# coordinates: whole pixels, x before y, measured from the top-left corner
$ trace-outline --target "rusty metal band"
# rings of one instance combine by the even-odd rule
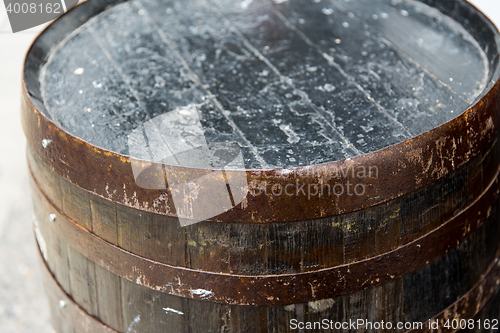
[[[53,222],[48,222],[47,217],[41,217],[44,223],[55,223],[55,230],[59,231],[71,246],[91,260],[115,274],[128,280],[155,290],[178,296],[226,304],[270,306],[300,303],[316,300],[332,298],[381,285],[415,271],[438,258],[467,238],[471,234],[489,217],[493,207],[497,204],[500,190],[499,171],[497,169],[496,178],[489,185],[487,190],[471,205],[451,219],[426,235],[398,249],[361,261],[316,271],[292,274],[256,276],[223,274],[196,270],[164,264],[131,253],[101,239],[62,214],[39,189],[35,179],[33,179],[33,195],[36,205],[43,205],[57,216]]]
[[[40,252],[39,253],[39,265],[44,287],[51,306],[51,311],[57,311],[51,315],[61,317],[66,323],[70,323],[76,332],[83,333],[119,333],[90,315],[76,303],[72,299],[60,286],[48,268]]]
[[[456,319],[459,321],[463,319],[468,320],[474,318],[490,299],[498,292],[500,284],[500,253],[497,253],[497,257],[482,277],[480,281],[476,283],[474,287],[465,294],[461,298],[424,324],[423,329],[416,329],[407,331],[407,333],[412,333],[416,332],[429,333],[440,332],[438,333],[455,332],[460,329],[446,328],[444,325],[446,321]],[[438,328],[430,327],[429,323],[438,321]]]
[[[426,324],[423,329],[408,330],[407,333],[420,332],[427,332],[431,333],[438,332],[444,333],[458,331],[443,326],[447,319],[470,319],[474,317],[495,294],[498,290],[500,285],[500,259],[497,252],[497,257],[489,267],[479,282],[458,300],[440,313],[429,320]],[[74,323],[78,332],[93,333],[116,333],[118,332],[102,323],[88,314],[64,292],[48,268],[40,253],[39,259],[43,282],[51,302],[59,305],[62,300],[64,307],[56,306],[59,310],[58,315],[68,322]],[[434,329],[430,328],[429,323],[439,321],[438,329]]]
[[[451,173],[482,151],[498,138],[500,123],[500,82],[496,82],[488,92],[470,108],[456,118],[425,134],[390,147],[350,159],[319,165],[286,169],[260,170],[225,170],[226,181],[246,179],[250,189],[241,203],[209,220],[216,222],[263,223],[295,221],[313,219],[341,214],[363,209],[397,198],[424,187]],[[82,188],[104,198],[133,208],[171,216],[177,216],[173,199],[169,189],[161,190],[144,189],[136,184],[131,164],[149,165],[150,170],[160,170],[150,176],[165,183],[165,170],[176,175],[177,180],[197,179],[213,172],[209,170],[181,167],[142,161],[94,146],[66,131],[47,118],[43,111],[36,108],[25,81],[23,81],[22,122],[30,150],[59,175]],[[288,184],[306,184],[329,185],[331,189],[337,184],[357,184],[359,180],[355,174],[339,174],[338,170],[351,170],[355,168],[378,171],[363,179],[364,195],[337,195],[333,192],[311,199],[305,191],[298,191],[293,195],[269,195],[259,190],[264,186],[286,189]]]

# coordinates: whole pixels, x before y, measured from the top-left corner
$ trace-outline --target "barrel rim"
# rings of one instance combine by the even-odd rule
[[[283,170],[288,174],[292,170],[299,170],[316,166],[333,165],[339,162],[347,160],[355,160],[363,156],[370,155],[380,151],[384,151],[392,147],[398,146],[410,141],[424,137],[428,134],[459,118],[466,112],[472,109],[493,90],[495,83],[500,81],[500,31],[487,15],[478,9],[474,4],[465,1],[459,3],[459,5],[468,6],[487,26],[495,35],[495,40],[498,52],[496,68],[491,74],[487,84],[471,105],[456,116],[432,130],[428,131],[404,141],[390,146],[353,157],[329,162],[305,166],[282,168],[258,169],[232,169],[236,171],[255,172]],[[44,34],[49,33],[49,29],[60,21],[63,16],[78,11],[88,5],[87,1],[72,8],[67,12],[47,26],[36,36],[26,53],[24,59],[24,64],[22,74],[22,86],[23,92],[31,100],[36,97],[31,93],[25,77],[26,73],[26,65],[29,60],[29,56],[35,45]],[[82,141],[95,148],[116,155],[135,160],[147,162],[153,162],[147,160],[136,158],[125,154],[121,154],[98,146],[90,143],[74,135],[60,126],[54,123],[51,119],[47,117],[42,99],[40,106],[32,104],[35,109],[50,122],[54,124],[59,130],[66,132],[71,136]],[[132,0],[100,0],[110,4],[103,9],[107,11],[110,7],[131,1]],[[432,7],[436,5],[436,0],[414,0]],[[216,168],[202,168],[182,166],[183,169],[204,170],[221,170]],[[464,23],[464,19],[459,16],[453,16],[452,19],[460,23]],[[86,20],[79,23],[75,28],[86,23]],[[61,41],[64,37],[53,44],[55,45]],[[449,14],[440,10],[444,14],[451,17]],[[160,164],[169,165],[164,163]]]
[[[331,177],[332,170],[349,170],[357,166],[377,168],[377,177],[366,180],[367,195],[360,197],[339,198],[332,195],[313,201],[300,195],[296,197],[257,195],[248,194],[240,204],[209,220],[219,222],[241,219],[255,223],[284,222],[319,218],[351,212],[373,206],[413,192],[451,173],[488,146],[489,142],[497,138],[500,124],[500,66],[497,62],[496,67],[483,92],[471,106],[456,117],[428,132],[392,146],[347,159],[309,166],[275,169],[224,170],[230,179],[245,177],[248,181],[255,180],[259,185],[272,183],[284,187],[300,178],[304,184],[321,183],[335,184],[351,180],[357,177]],[[33,59],[45,54],[38,44],[57,25],[77,27],[96,13],[112,4],[121,4],[124,0],[105,0],[84,2],[59,18],[39,34],[28,51],[25,59],[22,84],[23,96],[23,127],[32,150],[44,159],[53,170],[73,183],[108,200],[113,200],[138,209],[178,217],[169,188],[145,192],[135,182],[131,165],[135,163],[161,169],[167,168],[187,178],[194,177],[219,169],[203,169],[149,162],[107,150],[91,144],[60,127],[46,116],[42,99],[36,94],[38,77],[28,80],[28,70],[34,66]],[[500,53],[500,35],[497,29],[485,15],[467,2],[458,2],[458,6],[468,8],[494,35],[497,51],[496,62]],[[42,148],[44,140],[53,144],[51,149]],[[137,202],[130,202],[129,198],[137,193]],[[434,0],[419,0],[431,4]],[[108,165],[112,171],[102,170]],[[70,156],[79,153],[79,158]]]

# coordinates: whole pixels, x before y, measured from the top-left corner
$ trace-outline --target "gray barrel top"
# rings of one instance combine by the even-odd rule
[[[194,167],[230,166],[239,169],[267,169],[314,165],[350,158],[385,148],[432,130],[462,113],[481,96],[490,82],[493,62],[498,61],[489,57],[485,22],[457,21],[461,10],[475,11],[471,6],[455,0],[438,11],[433,1],[371,0],[191,0],[187,1],[131,0],[113,6],[90,19],[54,46],[39,76],[41,97],[49,117],[64,129],[98,147],[143,159]]]

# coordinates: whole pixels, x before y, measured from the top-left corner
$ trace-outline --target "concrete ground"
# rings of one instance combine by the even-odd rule
[[[19,111],[21,84],[20,79],[24,55],[31,42],[42,27],[38,27],[21,33],[12,34],[8,22],[4,6],[0,4],[0,333],[44,333],[53,332],[50,326],[48,309],[39,275],[37,256],[31,223],[32,212],[25,157],[25,140],[21,128]],[[500,0],[476,0],[472,1],[500,26]]]
[[[36,258],[36,250],[31,226],[32,212],[25,158],[25,139],[21,128],[19,111],[21,84],[20,76],[24,54],[41,27],[17,34],[12,34],[3,5],[0,5],[0,189],[0,333],[19,333],[30,332],[45,333],[52,332],[49,320],[49,314],[39,274]]]

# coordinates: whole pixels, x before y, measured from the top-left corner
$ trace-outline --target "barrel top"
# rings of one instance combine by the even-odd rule
[[[121,154],[152,161],[197,168],[270,169],[315,165],[356,157],[406,141],[436,128],[459,115],[485,93],[493,78],[498,58],[497,34],[492,25],[470,5],[460,1],[441,4],[430,1],[372,0],[313,0],[309,1],[263,0],[201,0],[179,1],[132,0],[94,11],[87,22],[70,28],[60,40],[41,39],[38,43],[49,49],[38,73],[39,91],[34,91],[43,104],[45,115],[62,128],[96,146]],[[66,29],[70,24],[62,20],[55,23],[48,30]]]

